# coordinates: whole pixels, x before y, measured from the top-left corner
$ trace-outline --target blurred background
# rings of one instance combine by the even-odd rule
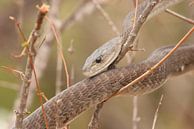
[[[58,11],[57,16],[64,21],[68,19],[70,22],[66,23],[64,28],[60,34],[62,42],[64,55],[67,62],[68,69],[71,79],[71,85],[85,78],[81,69],[87,57],[98,47],[110,39],[116,36],[112,29],[104,18],[99,10],[88,0],[63,0],[57,7]],[[162,94],[164,95],[161,107],[159,113],[156,125],[156,129],[194,129],[194,75],[191,73],[171,79],[160,89],[150,94],[138,97],[138,114],[139,120],[138,125],[138,129],[150,129],[152,125],[155,112]],[[14,22],[9,19],[10,15],[20,20],[24,34],[28,37],[33,27],[37,14],[37,10],[36,6],[42,2],[38,0],[19,0],[15,1],[9,0],[0,0],[0,66],[6,66],[21,71],[25,71],[26,57],[16,58],[13,56],[20,54],[22,50],[21,43],[22,42]],[[138,38],[138,42],[139,48],[145,48],[145,52],[137,52],[135,59],[135,63],[145,59],[153,50],[161,46],[176,44],[192,26],[186,22],[175,17],[165,12],[163,12],[146,22],[142,29]],[[100,121],[101,129],[132,129],[133,101],[133,97],[131,95],[115,97],[108,101],[105,105],[102,112]],[[13,116],[16,102],[21,84],[21,78],[16,74],[4,69],[0,69],[0,121],[1,129],[7,129]],[[55,38],[52,42],[42,44],[38,54],[41,58],[36,65],[40,65],[37,71],[38,72],[41,89],[48,99],[55,95],[57,70],[57,50],[56,42]],[[102,6],[108,14],[120,32],[122,31],[122,24],[125,17],[129,11],[134,9],[133,0],[99,0]],[[170,8],[180,14],[190,18],[194,18],[193,1],[186,0]],[[71,129],[86,129],[93,111],[93,108],[85,112],[74,121],[71,124]],[[28,111],[33,112],[40,104],[32,84],[31,89],[31,96],[29,103]],[[46,37],[47,41],[50,37],[51,30],[47,31],[49,26],[46,20],[41,35],[40,42]],[[66,88],[66,82],[64,69],[62,69],[62,89]],[[118,67],[127,66],[126,59],[123,59]],[[192,34],[186,42],[193,44],[194,37]],[[75,18],[70,18],[76,13],[81,15],[75,15]],[[52,2],[50,2],[52,8]],[[45,51],[41,50],[45,48]]]

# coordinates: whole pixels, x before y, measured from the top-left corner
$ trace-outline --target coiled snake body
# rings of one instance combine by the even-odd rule
[[[163,47],[156,50],[145,60],[139,63],[129,65],[126,67],[115,69],[110,70],[92,78],[85,79],[65,90],[45,103],[44,106],[48,121],[49,129],[56,129],[56,119],[58,122],[58,127],[61,127],[73,120],[74,118],[87,109],[105,100],[114,94],[120,89],[125,86],[145,72],[149,69],[155,64],[171,50],[173,46],[166,46],[168,47]],[[180,75],[193,69],[194,69],[194,45],[183,45],[173,54],[159,67],[148,76],[134,85],[129,88],[127,92],[132,95],[140,95],[148,93],[153,91],[159,88],[166,80],[172,76]],[[39,108],[25,119],[24,118],[23,125],[23,129],[45,129],[45,123],[42,116],[42,112],[41,108]]]

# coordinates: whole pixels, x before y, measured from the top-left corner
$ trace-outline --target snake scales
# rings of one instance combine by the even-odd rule
[[[85,79],[77,83],[54,97],[44,104],[45,111],[48,119],[49,129],[56,129],[56,120],[58,120],[58,126],[61,127],[73,120],[77,116],[84,111],[93,106],[105,100],[110,97],[123,87],[142,74],[151,67],[155,64],[171,50],[172,46],[166,46],[168,47],[163,47],[156,50],[145,60],[139,63],[129,65],[126,67],[114,69],[108,71],[100,74],[92,78]],[[148,93],[153,91],[157,89],[168,79],[172,76],[176,76],[192,70],[194,65],[194,45],[183,45],[173,54],[159,67],[148,76],[136,84],[131,86],[128,90],[127,94],[128,93],[132,95],[140,95]],[[24,119],[23,124],[23,129],[44,129],[45,127],[44,121],[42,116],[42,112],[41,108],[39,108],[26,118]]]

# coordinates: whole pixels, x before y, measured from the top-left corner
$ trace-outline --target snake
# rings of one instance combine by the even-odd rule
[[[148,58],[138,63],[130,64],[124,67],[111,69],[98,75],[91,78],[87,78],[73,85],[55,96],[48,101],[43,105],[48,122],[49,129],[56,129],[56,126],[60,128],[71,122],[83,112],[91,107],[95,106],[100,103],[109,98],[119,91],[122,88],[128,84],[148,70],[155,64],[159,62],[174,46],[173,45],[169,46],[164,46],[157,49],[148,56]],[[134,95],[142,95],[147,94],[154,91],[162,86],[168,79],[181,75],[190,71],[194,70],[194,45],[190,44],[186,44],[181,46],[163,63],[155,70],[153,72],[137,83],[128,87],[127,94]],[[23,129],[45,129],[45,123],[43,119],[42,109],[40,107],[24,119],[23,124]]]
[[[131,30],[132,30],[134,21],[135,11],[130,11],[125,18],[123,24],[123,28],[122,32],[120,36],[117,36],[108,41],[98,48],[89,56],[88,57],[85,62],[82,69],[84,75],[88,77],[91,77],[96,75],[107,70],[117,63],[125,55],[128,50],[134,46],[135,45],[127,42],[127,37],[128,39]],[[148,16],[147,21],[166,9],[171,6],[183,1],[184,0],[161,0],[161,2],[160,2],[156,5]],[[137,13],[137,17],[140,17],[142,13],[148,5],[149,4],[149,0],[144,0],[139,6],[138,4]]]
[[[93,76],[85,79],[75,84],[69,88],[63,91],[52,98],[43,105],[46,116],[48,123],[49,129],[56,129],[56,127],[61,128],[68,124],[81,114],[83,112],[89,108],[98,104],[106,100],[111,97],[121,89],[145,72],[149,69],[166,55],[174,46],[165,46],[154,51],[148,58],[143,61],[136,64],[131,64],[125,67],[111,69],[105,72],[102,70],[94,75],[98,74],[98,76]],[[181,75],[190,71],[194,69],[194,45],[183,45],[165,61],[165,62],[149,75],[142,80],[135,84],[130,86],[127,90],[127,94],[134,95],[143,95],[152,92],[161,87],[170,77]],[[24,119],[23,124],[23,129],[45,129],[46,127],[43,117],[42,107],[40,107]],[[111,47],[118,40],[118,36],[116,38],[110,41]],[[109,61],[107,66],[104,68],[107,68],[114,60]],[[119,53],[117,53],[115,57],[113,54],[113,58],[117,57]],[[175,1],[182,1],[180,0],[172,0]],[[98,59],[92,58],[96,61]],[[97,55],[100,53],[98,51]]]

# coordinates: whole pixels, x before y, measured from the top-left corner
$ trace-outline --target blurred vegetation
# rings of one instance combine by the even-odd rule
[[[192,73],[191,75],[186,75],[170,80],[161,88],[153,93],[139,97],[138,108],[140,118],[139,127],[143,129],[151,128],[153,117],[161,95],[164,94],[164,99],[160,110],[156,128],[159,129],[194,129],[194,86],[193,88],[194,81]],[[80,21],[75,23],[74,25],[63,32],[62,36],[64,55],[68,63],[69,72],[72,66],[75,68],[75,82],[77,82],[84,78],[82,74],[81,68],[86,58],[99,46],[115,36],[115,34],[111,29],[107,22],[97,9],[95,12],[90,15],[86,16]],[[140,36],[138,40],[140,48],[145,48],[146,52],[138,52],[135,59],[135,63],[144,59],[155,49],[161,46],[171,44],[176,44],[191,26],[187,23],[168,14],[163,12],[146,23],[140,33]],[[26,58],[17,59],[12,56],[21,53],[20,39],[18,38],[18,34],[14,24],[8,17],[11,16],[17,17],[19,12],[15,2],[10,0],[0,0],[0,66],[5,66],[24,71]],[[101,116],[101,121],[102,129],[119,129],[117,128],[128,129],[132,127],[132,97],[128,96],[115,97],[106,103]],[[5,85],[1,82],[7,82],[18,85],[17,89],[21,86],[21,81],[19,77],[5,70],[0,69],[0,112],[5,111],[6,113],[0,114],[0,124],[7,121],[9,114],[13,112],[13,107],[15,99],[19,92],[10,87],[13,85]],[[50,98],[55,95],[56,57],[57,50],[56,47],[56,43],[53,42],[52,49],[48,65],[44,74],[40,81],[41,87],[47,97]],[[122,22],[128,11],[133,8],[131,0],[112,0],[103,7],[108,13],[121,32],[122,28]],[[22,29],[27,37],[28,36],[33,27],[37,12],[36,5],[40,3],[40,1],[34,0],[25,0]],[[66,0],[62,2],[60,9],[60,17],[63,19],[68,17],[74,10],[81,1],[81,0]],[[71,129],[83,129],[87,127],[93,109],[90,110],[82,114],[77,120],[73,121]],[[187,17],[193,18],[194,14],[193,7],[188,5],[188,0],[170,8]],[[75,53],[71,56],[67,51],[72,39],[74,42]],[[31,109],[29,109],[31,112],[40,106],[36,95]],[[125,58],[118,66],[127,66]],[[193,34],[187,43],[193,43],[194,39]]]

